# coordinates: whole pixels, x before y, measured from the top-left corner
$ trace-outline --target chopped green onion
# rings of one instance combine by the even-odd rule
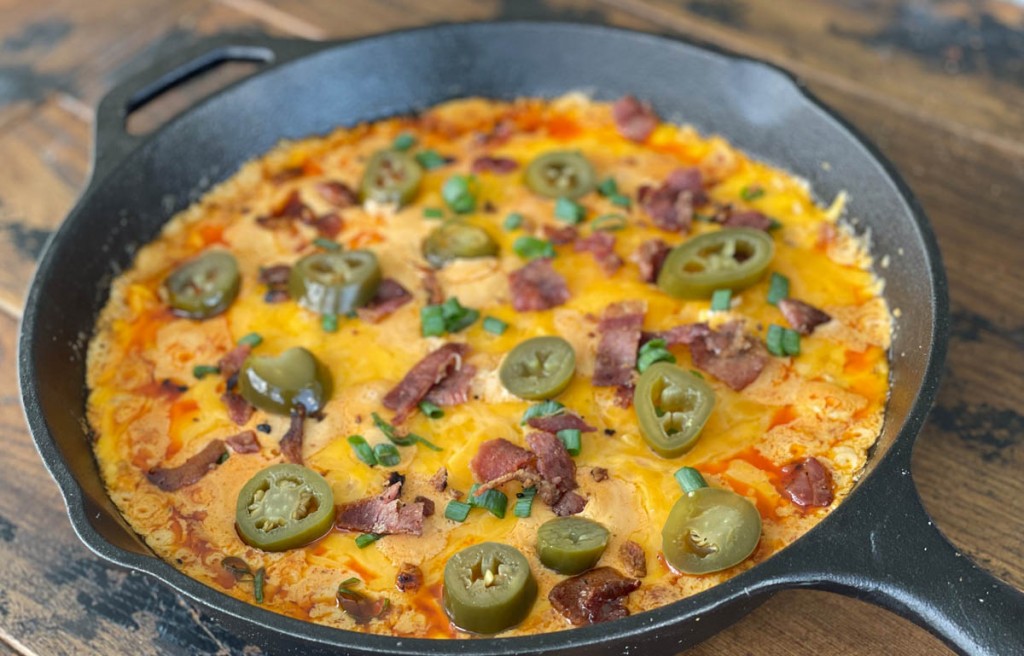
[[[524,488],[521,493],[517,494],[517,500],[513,509],[513,513],[516,517],[525,518],[531,516],[532,504],[537,491],[535,487]]]
[[[690,369],[690,373],[703,380],[705,378],[703,374],[703,373],[695,369]]]
[[[714,291],[712,295],[710,309],[713,311],[728,311],[731,307],[731,299],[732,291],[729,289],[720,289]]]
[[[220,465],[227,461],[230,456],[229,451],[225,450],[217,460],[216,464]]]
[[[505,333],[508,328],[508,324],[500,319],[491,316],[487,316],[484,320],[482,326],[484,330],[495,335],[501,335]]]
[[[193,376],[197,379],[201,379],[208,375],[220,373],[220,367],[213,365],[195,365],[193,369]]]
[[[768,231],[774,231],[780,229],[783,225],[781,222],[774,218],[769,217],[769,222]]]
[[[389,441],[399,446],[412,446],[418,443],[434,451],[442,451],[443,449],[417,434],[411,433],[404,435],[399,434],[395,428],[379,416],[376,412],[372,412],[371,416],[375,426],[382,432]]]
[[[622,194],[616,194],[609,197],[610,202],[615,205],[628,209],[631,207],[632,203],[631,199],[627,196]]]
[[[447,505],[444,514],[446,518],[459,522],[464,522],[468,516],[472,506],[470,504],[455,500],[451,500]]]
[[[688,493],[708,486],[700,472],[692,467],[683,467],[675,472],[674,477],[682,489]]]
[[[321,326],[324,331],[330,333],[335,333],[338,329],[338,319],[336,314],[330,313],[322,315],[321,320]]]
[[[618,194],[617,182],[614,178],[610,177],[604,180],[596,187],[599,194],[606,197]]]
[[[347,440],[354,450],[358,459],[362,462],[372,467],[377,465],[378,461],[373,450],[362,435],[350,435]]]
[[[259,333],[253,332],[244,336],[238,340],[238,345],[247,345],[251,347],[255,347],[260,345],[262,343],[263,339]]]
[[[618,231],[627,228],[627,217],[621,214],[615,213],[609,213],[597,217],[591,224],[591,229],[595,231]]]
[[[637,370],[642,373],[655,363],[663,361],[672,363],[676,363],[676,358],[667,348],[665,340],[661,339],[652,339],[643,345],[639,350],[636,363]]]
[[[494,489],[490,489],[479,495],[475,494],[480,484],[473,484],[467,497],[469,505],[486,509],[492,514],[499,518],[504,518],[507,509],[508,499],[506,495],[498,490]]]
[[[420,152],[415,155],[415,158],[422,167],[427,170],[431,170],[445,166],[447,162],[446,158],[433,150],[429,149]]]
[[[753,185],[749,186],[745,186],[740,193],[741,198],[745,201],[752,201],[762,197],[765,193],[764,189],[758,185]]]
[[[450,333],[458,332],[466,328],[474,323],[479,318],[480,314],[478,310],[471,308],[467,308],[461,305],[457,297],[452,296],[441,304],[442,314],[445,321],[446,331]]]
[[[341,245],[334,241],[323,237],[318,237],[313,240],[313,244],[322,249],[327,251],[336,252],[342,249]]]
[[[549,241],[530,236],[521,236],[514,241],[513,246],[513,251],[522,258],[528,260],[532,260],[538,258],[553,258],[556,254],[554,247]]]
[[[262,604],[264,600],[264,584],[266,575],[266,571],[264,567],[260,567],[254,574],[253,587],[254,598],[257,604]]]
[[[581,431],[578,429],[564,429],[557,432],[558,439],[565,445],[566,449],[571,456],[579,456],[581,449]]]
[[[780,357],[785,356],[785,350],[782,343],[784,329],[777,325],[773,324],[768,327],[766,338],[766,346],[769,352],[773,355]]]
[[[800,334],[796,331],[792,329],[784,329],[782,336],[782,349],[786,355],[793,356],[799,355],[800,351]]]
[[[419,403],[419,410],[430,419],[438,419],[444,417],[444,412],[442,408],[429,401],[424,400]]]
[[[443,209],[430,207],[431,208],[424,208],[423,213],[423,217],[431,219],[444,219],[444,213]]]
[[[527,424],[528,420],[534,418],[561,414],[565,410],[565,406],[558,401],[548,400],[529,407],[524,414],[521,421],[521,425]]]
[[[380,465],[387,467],[393,467],[398,465],[401,461],[401,457],[396,447],[391,444],[385,443],[378,443],[373,448],[373,453]]]
[[[773,271],[771,278],[767,298],[768,304],[777,305],[779,301],[788,297],[789,293],[790,283],[789,279],[785,276]]]
[[[441,191],[442,197],[451,210],[459,215],[473,212],[476,206],[476,180],[475,176],[453,175],[445,181]]]
[[[402,133],[395,138],[392,144],[392,149],[399,151],[406,151],[417,143],[416,139],[413,135],[406,133]]]
[[[503,225],[504,229],[508,231],[516,230],[522,225],[524,218],[522,214],[514,212],[507,215],[504,220]]]
[[[440,305],[428,305],[420,309],[421,318],[421,333],[423,337],[438,336],[443,336],[445,333],[445,323],[443,313]]]
[[[358,548],[363,549],[377,541],[383,536],[379,534],[371,533],[366,533],[360,535],[355,538],[355,543]]]
[[[571,199],[563,197],[560,197],[556,200],[554,213],[556,218],[571,224],[578,224],[583,221],[585,214],[585,208]]]

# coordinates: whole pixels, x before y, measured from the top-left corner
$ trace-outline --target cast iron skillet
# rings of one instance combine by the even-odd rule
[[[800,587],[831,590],[877,603],[927,627],[956,649],[969,653],[1024,653],[1024,595],[991,577],[962,555],[933,527],[917,496],[909,471],[912,445],[936,394],[948,333],[947,288],[936,242],[920,208],[890,165],[846,123],[808,95],[792,77],[768,65],[665,38],[596,26],[529,23],[484,23],[419,29],[345,43],[315,43],[265,38],[216,38],[138,75],[108,93],[98,109],[94,172],[89,186],[46,250],[28,295],[18,356],[24,407],[38,449],[64,495],[74,529],[89,548],[110,562],[151,574],[212,611],[246,638],[281,653],[426,654],[578,654],[669,653],[695,644],[741,617],[778,589]],[[823,200],[846,188],[851,194],[850,212],[860,229],[871,229],[875,261],[890,256],[885,296],[902,313],[892,344],[892,390],[884,429],[862,481],[842,505],[800,540],[766,562],[706,592],[659,609],[603,625],[523,638],[444,641],[400,639],[347,632],[284,617],[232,598],[187,577],[156,557],[126,525],[105,493],[92,456],[85,418],[84,353],[112,277],[129,265],[138,246],[153,239],[166,219],[280,139],[327,132],[335,127],[415,111],[458,96],[552,96],[573,90],[590,91],[601,100],[629,93],[650,101],[662,117],[690,122],[703,131],[721,133],[745,151],[804,176]],[[123,126],[128,113],[198,72],[231,59],[263,62],[266,70],[203,102],[145,140],[127,135]]]

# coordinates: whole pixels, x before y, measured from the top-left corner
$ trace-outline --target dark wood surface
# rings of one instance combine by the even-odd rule
[[[0,262],[0,530],[0,654],[266,654],[220,627],[200,610],[149,578],[110,567],[87,551],[73,535],[58,493],[34,451],[20,411],[15,373],[15,345],[23,293],[45,238],[69,210],[87,179],[94,107],[113,82],[201,36],[222,31],[258,31],[316,39],[355,36],[441,21],[530,18],[603,22],[696,39],[774,62],[796,73],[815,92],[856,124],[894,161],[920,199],[936,228],[951,280],[954,337],[939,402],[916,445],[913,474],[926,505],[940,528],[963,550],[1005,581],[1024,588],[1024,290],[1024,218],[1024,10],[1013,3],[990,0],[790,0],[767,3],[756,0],[282,0],[0,0]],[[864,603],[822,592],[784,592],[689,654],[949,654],[937,639],[907,621]],[[237,68],[216,73],[165,98],[133,122],[133,130],[151,127],[243,71]]]

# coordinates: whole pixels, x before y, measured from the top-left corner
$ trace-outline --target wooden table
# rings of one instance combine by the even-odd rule
[[[265,654],[236,637],[163,585],[99,561],[74,537],[56,489],[36,455],[22,418],[15,375],[15,344],[24,291],[45,238],[69,210],[87,178],[94,107],[109,85],[164,53],[217,31],[257,31],[316,39],[348,37],[441,21],[530,18],[602,22],[693,38],[777,63],[793,72],[867,134],[895,162],[921,200],[938,233],[951,281],[954,338],[937,407],[916,446],[913,474],[926,505],[943,531],[964,551],[1012,585],[1024,587],[1024,347],[1024,110],[1024,8],[999,1],[850,0],[763,2],[756,0],[281,0],[0,0],[0,261],[0,441],[0,654]],[[950,652],[924,629],[864,603],[819,591],[784,591],[736,625],[690,652],[694,654],[939,654]],[[147,129],[245,69],[226,68],[164,99],[133,122],[133,129]]]

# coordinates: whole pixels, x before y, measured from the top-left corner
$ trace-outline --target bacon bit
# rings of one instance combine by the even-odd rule
[[[444,302],[445,298],[444,292],[434,270],[430,268],[423,267],[419,267],[422,286],[427,295],[427,304],[437,305]]]
[[[244,454],[260,452],[260,445],[254,431],[248,430],[239,433],[226,438],[225,442],[229,446],[237,453]]]
[[[424,517],[431,517],[435,512],[435,504],[433,500],[427,497],[418,494],[414,499],[415,502],[423,504],[424,510]]]
[[[534,454],[527,450],[503,438],[495,438],[482,443],[470,463],[470,469],[477,481],[485,484],[497,480],[524,469],[532,467],[535,459]]]
[[[782,484],[784,491],[794,503],[802,508],[815,507],[828,507],[834,500],[832,473],[814,457],[808,457],[803,460],[783,467],[781,471],[783,475]]]
[[[403,592],[414,591],[420,588],[423,582],[423,574],[419,567],[409,563],[404,563],[401,567],[396,577],[396,586],[398,590]]]
[[[763,344],[758,340],[744,333],[740,321],[732,321],[722,326],[717,331],[708,329],[706,333],[695,339],[690,344],[691,356],[694,364],[697,368],[714,376],[735,391],[741,391],[757,378],[768,361]]]
[[[627,572],[631,577],[638,578],[644,578],[647,574],[647,569],[646,554],[642,546],[635,541],[629,540],[621,544],[619,555]]]
[[[531,427],[542,431],[557,434],[559,430],[574,429],[583,432],[591,432],[596,431],[596,428],[586,423],[581,417],[570,411],[566,411],[559,414],[540,417],[533,417],[527,420],[527,424]]]
[[[640,587],[641,583],[636,579],[627,578],[611,567],[600,567],[562,581],[553,587],[548,597],[553,607],[573,624],[577,626],[592,624],[627,617],[629,612],[624,603],[624,598]]]
[[[472,164],[471,169],[473,173],[485,173],[506,174],[515,171],[519,165],[516,160],[508,158],[488,156],[482,156],[475,159]]]
[[[459,405],[468,401],[469,397],[470,386],[477,370],[472,364],[464,363],[461,369],[447,376],[427,393],[424,400],[439,406],[446,407]]]
[[[297,220],[304,224],[311,225],[315,223],[316,217],[312,209],[302,201],[301,197],[298,190],[293,190],[285,200],[283,204],[276,210],[272,216],[274,218],[284,218]]]
[[[600,387],[614,386],[632,388],[637,354],[640,342],[644,315],[644,304],[639,301],[621,301],[608,306],[598,325],[599,339],[592,385]]]
[[[596,482],[603,482],[609,478],[609,473],[608,469],[601,467],[593,467],[590,472],[592,479]]]
[[[430,482],[431,486],[438,492],[444,492],[448,486],[448,473],[446,467],[442,467],[431,477]]]
[[[778,306],[783,315],[791,326],[802,335],[810,335],[818,325],[824,324],[831,320],[831,316],[819,309],[796,299],[787,298],[779,301]]]
[[[181,466],[170,468],[154,468],[149,470],[146,475],[149,481],[164,491],[174,491],[193,484],[197,482],[210,471],[216,467],[227,452],[223,440],[215,439],[200,451],[188,459]]]
[[[304,433],[304,422],[306,415],[306,411],[304,406],[300,404],[291,411],[291,416],[289,429],[281,439],[279,444],[282,453],[288,461],[299,464],[303,464],[302,448]]]
[[[626,95],[615,102],[612,107],[613,118],[618,132],[624,137],[633,141],[642,142],[646,140],[658,125],[659,119],[649,104],[640,101],[632,95]]]
[[[361,499],[338,507],[336,524],[338,528],[381,535],[400,534],[422,535],[425,505],[419,501],[404,505],[399,498],[401,483],[395,483],[387,488],[381,495]]]
[[[221,358],[218,362],[218,367],[222,376],[227,380],[239,372],[245,360],[251,353],[251,346],[247,344],[239,344]]]
[[[489,132],[481,134],[476,137],[476,141],[482,145],[490,145],[497,146],[504,145],[514,134],[516,130],[515,123],[507,119],[501,119],[495,123]]]
[[[381,282],[374,296],[367,305],[356,310],[359,317],[364,321],[371,323],[378,323],[398,309],[412,300],[412,295],[398,282],[390,278],[385,278]]]
[[[334,238],[341,232],[344,227],[344,222],[341,216],[336,213],[329,213],[319,217],[316,221],[315,226],[319,234],[329,238]]]
[[[564,303],[571,297],[564,278],[553,269],[549,259],[535,259],[523,267],[509,274],[509,278],[513,307],[517,312],[546,310]]]
[[[288,289],[291,267],[288,265],[283,264],[261,268],[259,274],[259,282],[267,286],[268,290],[264,297],[264,301],[268,303],[277,303],[287,301],[290,297]]]
[[[587,500],[576,492],[570,491],[562,496],[552,507],[554,514],[561,517],[574,515],[582,512],[586,505]]]
[[[608,232],[601,231],[593,233],[587,237],[576,241],[574,247],[575,252],[590,252],[604,273],[609,276],[613,275],[623,264],[623,260],[615,253],[614,248],[616,240],[615,236]]]
[[[384,406],[396,412],[393,423],[400,424],[412,412],[431,389],[446,377],[460,370],[468,350],[467,344],[447,343],[430,353],[413,366],[401,381],[386,394],[382,400]]]
[[[692,223],[694,208],[707,202],[707,197],[704,191],[700,170],[696,168],[681,168],[671,172],[663,184],[656,188],[645,186],[638,188],[638,202],[652,219],[656,226],[669,232],[688,232]]]
[[[667,256],[671,250],[670,246],[661,239],[651,239],[643,242],[634,253],[631,259],[638,267],[641,279],[646,283],[655,283]]]
[[[743,227],[761,230],[766,232],[770,230],[773,224],[772,220],[767,216],[761,212],[754,210],[744,210],[736,211],[730,206],[726,206],[714,214],[713,220],[725,227],[731,227],[736,228]]]
[[[563,227],[558,227],[549,225],[545,225],[541,228],[545,236],[553,245],[562,245],[570,243],[576,240],[579,236],[578,229],[572,225],[568,225]]]
[[[315,189],[320,196],[327,202],[335,207],[343,209],[358,204],[358,195],[353,189],[344,183],[339,181],[324,181],[316,184]]]
[[[225,405],[227,409],[229,418],[238,426],[243,426],[248,423],[254,412],[255,408],[238,393],[231,390],[226,390],[221,396],[221,400]]]

